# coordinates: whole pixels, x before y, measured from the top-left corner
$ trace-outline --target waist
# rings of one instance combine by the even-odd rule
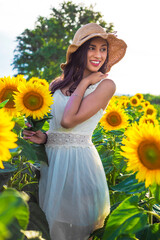
[[[53,132],[52,133],[48,133],[48,139],[46,145],[47,146],[69,146],[84,147],[93,146],[92,140],[90,135],[85,135],[69,133]]]

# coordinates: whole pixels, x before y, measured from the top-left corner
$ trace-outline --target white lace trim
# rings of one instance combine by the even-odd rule
[[[88,147],[93,146],[93,144],[91,140],[91,136],[89,135],[85,135],[69,133],[53,132],[52,133],[48,133],[48,139],[46,145],[47,146],[53,146],[51,147],[58,146],[62,146],[66,147],[70,146],[81,147]]]

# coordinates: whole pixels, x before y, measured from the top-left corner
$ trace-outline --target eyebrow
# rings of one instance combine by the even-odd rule
[[[100,47],[107,46],[107,44],[102,44],[104,45],[100,45],[102,46]],[[96,45],[92,44],[89,45],[92,46],[96,47]]]

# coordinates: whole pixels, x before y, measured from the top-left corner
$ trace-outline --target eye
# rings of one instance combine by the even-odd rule
[[[94,50],[95,48],[93,46],[89,46],[89,50]]]
[[[107,51],[107,48],[101,48],[101,52],[103,52]]]

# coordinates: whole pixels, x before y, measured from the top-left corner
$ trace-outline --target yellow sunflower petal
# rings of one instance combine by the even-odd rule
[[[152,123],[154,125],[159,125],[159,124],[158,120],[157,120],[155,115],[144,115],[140,118],[139,123],[139,125],[148,123]]]
[[[140,125],[136,123],[130,127],[128,131],[125,132],[125,138],[121,141],[124,146],[120,147],[122,148],[121,156],[122,155],[126,158],[127,164],[127,170],[129,171],[138,172],[136,176],[136,178],[140,181],[145,181],[146,188],[150,185],[155,183],[160,184],[160,181],[158,175],[160,176],[160,129],[158,125],[154,126],[152,123],[148,123]]]
[[[137,96],[133,96],[130,98],[130,102],[131,106],[132,106],[136,107],[140,105],[140,101],[138,97]]]
[[[14,95],[16,107],[17,111],[22,112],[20,113],[26,115],[26,117],[31,116],[35,119],[37,118],[39,119],[43,118],[43,116],[50,112],[50,107],[52,103],[53,105],[53,98],[49,90],[48,90],[41,84],[33,84],[30,82],[25,83],[27,84],[21,84],[21,85],[18,89],[19,92],[15,93],[15,97]]]
[[[18,115],[15,107],[14,98],[14,92],[17,92],[18,90],[18,86],[21,84],[22,80],[21,82],[20,78],[12,77],[12,79],[9,75],[9,77],[5,77],[4,76],[3,81],[0,82],[0,102],[2,102],[6,100],[9,100],[5,106],[4,107],[5,111],[9,113],[9,115],[14,116]]]
[[[147,115],[151,116],[155,116],[157,113],[157,111],[154,106],[150,104],[150,105],[147,106],[144,111],[145,113],[145,115],[149,116]]]
[[[106,113],[104,114],[100,120],[100,123],[103,128],[108,131],[113,130],[121,129],[122,128],[126,128],[128,124],[128,117],[125,113],[124,111],[120,106],[112,105],[113,106],[109,106],[106,110]]]
[[[11,155],[9,149],[16,148],[17,146],[16,142],[17,140],[17,136],[16,134],[12,132],[12,130],[14,126],[14,122],[10,120],[12,119],[12,117],[8,115],[8,114],[4,109],[0,109],[0,168],[4,168],[2,161],[8,161],[11,157]]]

